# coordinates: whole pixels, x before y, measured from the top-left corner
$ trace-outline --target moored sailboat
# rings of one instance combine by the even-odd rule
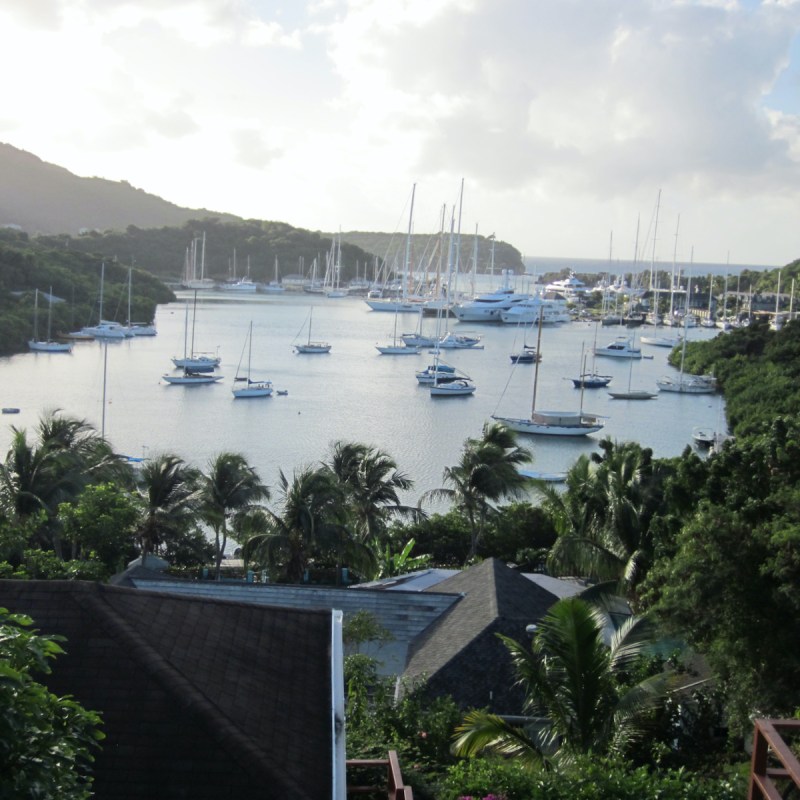
[[[38,287],[35,291],[34,306],[34,326],[33,337],[28,342],[28,346],[31,351],[38,352],[47,352],[70,353],[72,349],[72,345],[68,343],[54,341],[51,336],[52,308],[52,286],[48,295],[48,310],[47,333],[46,339],[40,339],[38,329],[38,300],[39,292]]]
[[[234,398],[270,397],[273,391],[273,386],[271,381],[267,380],[251,380],[251,373],[252,337],[253,325],[252,320],[249,326],[248,335],[238,364],[232,392]],[[244,355],[245,347],[247,350],[247,367],[245,376],[239,375]],[[244,385],[237,385],[240,381]]]

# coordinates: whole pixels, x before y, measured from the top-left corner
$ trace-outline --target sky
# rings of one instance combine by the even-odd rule
[[[800,257],[800,0],[4,0],[0,7],[0,73],[4,76],[0,117],[0,139],[81,176],[120,180],[182,206],[204,208],[321,231],[406,231],[414,186],[413,231],[436,233],[443,224],[511,243],[526,256],[722,263],[781,266]]]

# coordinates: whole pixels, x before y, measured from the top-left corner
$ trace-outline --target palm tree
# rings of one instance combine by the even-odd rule
[[[469,557],[474,558],[488,517],[494,510],[491,503],[508,496],[517,496],[528,488],[528,479],[519,473],[517,467],[531,460],[531,451],[518,446],[515,433],[499,422],[486,422],[483,427],[481,439],[467,438],[458,465],[444,468],[443,479],[448,486],[430,491],[424,494],[421,502],[428,498],[446,499],[464,511],[469,523],[471,536]]]
[[[137,530],[143,566],[147,555],[154,547],[177,534],[195,519],[198,497],[197,486],[199,479],[199,472],[174,454],[161,454],[145,462],[140,473],[138,489],[143,508],[142,518]]]
[[[593,464],[583,456],[568,473],[567,491],[563,493],[545,490],[545,506],[555,518],[560,536],[550,552],[549,567],[556,574],[576,574],[596,580],[619,582],[623,591],[633,598],[652,561],[654,545],[651,524],[663,501],[663,474],[654,465],[651,451],[633,443],[616,444],[607,439],[599,443],[604,454],[593,457]]]
[[[610,620],[601,607],[591,605],[577,596],[558,601],[539,623],[530,647],[501,635],[511,656],[518,683],[526,691],[523,712],[546,720],[544,729],[535,736],[495,715],[480,711],[471,711],[457,730],[454,750],[459,756],[474,756],[485,749],[539,763],[546,752],[555,751],[559,757],[591,752],[623,754],[644,735],[650,714],[664,697],[669,673],[663,673],[646,678],[633,685],[620,681],[620,677],[627,677],[632,666],[649,648],[653,641],[653,628],[646,618],[630,617],[613,635],[609,647],[603,639]]]
[[[338,441],[333,444],[331,456],[328,465],[344,489],[347,508],[353,519],[356,534],[361,541],[376,544],[382,537],[388,517],[392,514],[411,514],[417,511],[402,504],[398,492],[411,490],[414,482],[397,469],[397,464],[390,456],[382,451],[360,443]]]
[[[12,429],[12,441],[4,463],[0,467],[0,500],[7,514],[21,521],[28,520],[34,515],[43,515],[43,522],[37,531],[43,545],[51,546],[57,555],[61,557],[61,545],[56,517],[59,503],[73,502],[87,484],[111,481],[124,486],[132,481],[132,472],[129,466],[113,453],[107,442],[84,420],[60,416],[58,410],[46,413],[39,421],[35,442],[29,442],[26,430]]]
[[[302,582],[306,569],[316,555],[335,554],[338,564],[345,558],[357,569],[368,571],[374,568],[374,556],[369,548],[356,540],[339,520],[342,512],[342,489],[334,473],[326,466],[316,468],[304,467],[295,473],[291,481],[280,470],[279,483],[281,513],[266,510],[263,533],[252,535],[245,544],[243,550],[246,559],[259,559],[273,567],[279,568],[290,582]],[[337,568],[337,581],[340,572]]]
[[[221,572],[221,563],[227,542],[229,519],[247,512],[261,501],[269,498],[269,489],[261,480],[256,471],[247,461],[243,455],[230,452],[223,452],[210,461],[207,474],[201,476],[199,490],[199,508],[202,519],[211,526],[215,535],[215,576],[219,581]]]

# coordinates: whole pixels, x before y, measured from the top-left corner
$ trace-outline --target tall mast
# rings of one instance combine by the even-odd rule
[[[410,206],[408,227],[404,268],[404,274],[402,292],[402,298],[404,302],[407,298],[407,287],[410,271],[411,247],[411,243],[413,220],[413,214],[416,184],[412,184],[412,190]]]

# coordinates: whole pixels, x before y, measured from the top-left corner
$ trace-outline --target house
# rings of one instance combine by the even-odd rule
[[[327,609],[278,608],[207,597],[193,597],[78,581],[0,581],[0,606],[31,616],[40,633],[63,635],[66,654],[57,658],[51,675],[38,676],[55,694],[72,694],[84,707],[101,712],[105,737],[94,765],[94,792],[104,800],[138,800],[142,798],[212,800],[249,797],[312,800],[345,797],[341,614]]]
[[[524,575],[495,559],[488,559],[466,570],[427,570],[366,585],[343,588],[319,586],[199,581],[184,581],[139,569],[130,571],[119,578],[139,590],[195,597],[228,598],[241,603],[299,608],[335,608],[343,611],[345,622],[350,614],[366,610],[393,636],[390,642],[361,649],[378,660],[380,674],[402,677],[412,682],[425,678],[432,692],[450,694],[462,707],[489,707],[498,713],[518,713],[522,695],[514,686],[509,654],[496,632],[524,641],[527,627],[540,619],[559,598],[580,592],[581,585],[541,575]]]

